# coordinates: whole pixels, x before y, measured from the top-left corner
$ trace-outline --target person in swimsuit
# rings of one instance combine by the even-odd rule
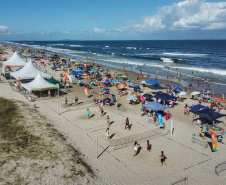
[[[109,140],[109,136],[110,138],[109,133],[109,128],[107,128],[106,131],[105,135],[107,136],[107,140]]]
[[[67,105],[68,101],[66,96],[65,99],[65,105]]]
[[[78,103],[78,97],[76,95],[75,100],[75,105],[79,104]]]
[[[87,119],[91,118],[90,117],[90,110],[88,108],[86,113],[87,115]]]
[[[166,160],[167,159],[166,156],[162,150],[160,156],[161,165],[162,167],[164,162],[165,164],[166,165],[165,159]]]
[[[130,131],[129,121],[128,116],[125,121],[125,130],[128,128]]]
[[[110,116],[108,114],[106,118],[107,120],[108,121],[110,122]]]
[[[136,143],[138,142],[136,140],[133,146],[135,154],[133,155],[136,156],[138,152],[138,148],[140,144]]]
[[[149,144],[149,140],[147,140],[147,151],[149,151],[150,153],[151,149],[151,145]]]
[[[98,107],[101,109],[99,110],[101,113],[101,117],[104,116],[104,112],[102,107]]]

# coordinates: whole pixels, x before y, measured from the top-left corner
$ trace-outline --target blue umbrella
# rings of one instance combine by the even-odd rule
[[[108,80],[103,83],[105,84],[110,84],[110,81]]]
[[[166,84],[165,86],[170,87],[171,85],[170,84]]]
[[[62,65],[59,65],[58,64],[57,69],[62,67],[60,66]]]
[[[112,100],[110,98],[106,98],[102,101],[106,102],[110,102]]]
[[[173,86],[173,90],[176,91],[182,91],[182,89],[178,86]]]
[[[89,86],[89,84],[84,84],[85,87]]]
[[[136,89],[140,89],[139,85],[134,85],[133,88]]]
[[[162,82],[157,81],[154,79],[148,81],[144,81],[149,84],[161,84]]]
[[[107,93],[110,92],[106,89],[102,89],[102,91]]]

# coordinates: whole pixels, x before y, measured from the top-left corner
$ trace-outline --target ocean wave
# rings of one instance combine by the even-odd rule
[[[171,66],[171,68],[180,69],[189,70],[196,71],[204,73],[211,73],[221,75],[226,76],[226,70],[212,69],[201,68],[191,67],[182,67],[178,66],[180,67],[176,66]]]
[[[207,54],[202,54],[188,53],[177,53],[163,52],[163,55],[180,56],[184,56],[197,57],[201,57],[209,55]]]
[[[173,63],[174,61],[172,59],[166,58],[161,58],[162,61],[168,63]]]
[[[110,46],[105,46],[107,48]]]
[[[72,47],[83,47],[83,45],[69,45]]]
[[[61,43],[62,44],[54,44],[60,46],[61,46],[65,45]]]

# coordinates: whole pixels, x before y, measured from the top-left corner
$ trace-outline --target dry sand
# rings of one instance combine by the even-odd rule
[[[64,96],[59,98],[59,115],[57,115],[57,99],[39,100],[35,102],[41,115],[46,116],[53,126],[56,129],[66,137],[68,143],[84,154],[87,163],[91,165],[97,176],[98,181],[91,182],[94,184],[170,184],[184,177],[188,177],[189,184],[225,184],[226,176],[226,171],[222,172],[219,177],[215,173],[215,166],[220,163],[226,160],[226,145],[219,143],[218,148],[218,152],[212,152],[210,147],[205,148],[191,141],[193,132],[197,134],[201,131],[198,125],[192,123],[193,115],[191,112],[189,116],[184,116],[183,112],[185,103],[189,105],[197,104],[197,101],[190,99],[190,95],[185,96],[185,102],[180,102],[172,109],[170,109],[172,116],[174,131],[173,137],[169,134],[156,139],[148,138],[152,146],[151,152],[146,152],[146,142],[140,142],[142,148],[139,154],[134,157],[133,147],[131,146],[116,150],[112,148],[107,148],[109,144],[104,133],[107,127],[106,115],[109,115],[113,123],[110,128],[110,135],[114,133],[113,139],[154,128],[154,124],[148,122],[147,116],[140,117],[140,104],[135,106],[129,105],[126,99],[129,95],[121,97],[117,97],[117,101],[123,105],[124,110],[118,110],[115,105],[110,107],[105,105],[103,108],[106,113],[105,117],[100,117],[99,107],[94,105],[86,105],[85,101],[80,107],[71,106],[64,108]],[[24,96],[19,93],[12,90],[8,83],[1,83],[0,96],[9,99],[19,100],[28,104],[32,107],[34,103],[29,102]],[[83,89],[77,85],[73,85],[70,93],[66,95],[71,103],[74,101],[74,97],[77,95],[80,101],[89,99],[84,95]],[[162,149],[167,156],[166,165],[161,166],[159,156]],[[124,129],[124,121],[126,117],[129,117],[132,127],[130,131]],[[52,74],[56,79],[60,79],[60,71],[57,72],[48,68],[48,73]],[[86,109],[89,108],[93,116],[89,121],[86,117]],[[134,80],[137,75],[129,71],[129,77]],[[116,87],[111,87],[110,92],[116,95]],[[93,92],[98,93],[100,88],[95,87]],[[144,93],[153,91],[149,89],[145,89]],[[205,138],[205,142],[210,142],[210,138]],[[170,126],[171,119],[165,122]],[[221,122],[218,126],[226,128]],[[8,50],[9,56],[13,54]],[[220,120],[224,121],[224,117]],[[101,155],[97,158],[100,153]]]

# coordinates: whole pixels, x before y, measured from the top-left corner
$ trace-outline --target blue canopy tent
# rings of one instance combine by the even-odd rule
[[[154,79],[148,81],[144,81],[149,84],[162,84],[162,82],[157,81]]]
[[[102,101],[109,103],[110,103],[111,99],[110,98],[106,98]]]
[[[160,99],[164,101],[175,100],[177,99],[177,97],[170,95],[166,93],[157,93],[159,94],[155,95],[155,98]]]
[[[170,108],[170,107],[163,105],[157,102],[153,102],[149,103],[142,106],[152,110],[157,111],[159,111]]]
[[[214,125],[215,120],[217,120],[219,118],[226,116],[226,114],[222,114],[217,112],[215,112],[211,109],[202,109],[204,110],[197,111],[193,114],[195,115],[198,115],[204,117],[209,120],[211,120],[213,123]],[[193,119],[192,124],[194,120],[194,116]]]
[[[145,99],[150,99],[154,97],[150,94],[148,93],[144,94],[143,97],[147,98]]]
[[[166,89],[166,88],[159,85],[159,84],[155,84],[153,85],[149,85],[148,87],[155,90]]]
[[[197,111],[201,109],[208,109],[210,108],[202,105],[197,104],[199,105],[195,105],[188,107],[193,111]]]

